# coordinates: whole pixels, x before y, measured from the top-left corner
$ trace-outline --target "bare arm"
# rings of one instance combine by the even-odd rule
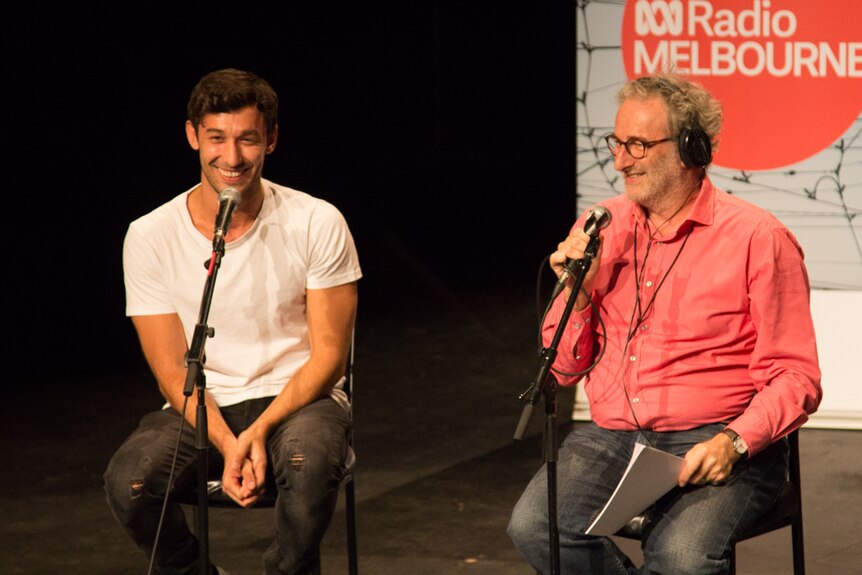
[[[162,315],[136,316],[131,318],[137,331],[144,355],[157,380],[161,393],[175,410],[181,412],[184,399],[184,390],[187,371],[184,364],[184,357],[187,347],[183,327],[177,314],[164,314]],[[224,421],[214,401],[207,392],[206,400],[209,439],[223,454],[235,444],[235,437]],[[191,425],[195,425],[196,409],[187,409],[186,419]]]
[[[357,302],[357,291],[355,282],[327,289],[307,290],[307,315],[311,352],[310,357],[257,420],[238,436],[236,448],[230,458],[226,455],[226,462],[222,489],[242,506],[251,505],[258,499],[263,487],[267,462],[265,447],[268,436],[280,422],[303,407],[329,394],[344,373],[353,327]]]

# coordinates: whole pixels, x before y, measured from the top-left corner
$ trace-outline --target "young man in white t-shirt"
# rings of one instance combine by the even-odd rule
[[[152,552],[185,397],[186,376],[185,355],[198,319],[207,271],[202,264],[216,252],[213,241],[221,191],[234,187],[241,195],[227,231],[207,323],[216,333],[206,340],[205,365],[208,436],[212,451],[211,466],[219,466],[224,491],[242,507],[252,506],[267,488],[277,490],[275,541],[263,556],[266,574],[309,573],[333,513],[347,453],[346,434],[351,423],[340,387],[352,334],[361,272],[351,234],[341,214],[331,204],[261,178],[265,157],[274,150],[278,138],[277,97],[267,82],[249,72],[227,69],[207,74],[193,90],[189,101],[186,137],[201,159],[201,182],[130,225],[123,248],[127,309],[167,406],[146,416],[113,457],[104,476],[108,502],[118,520],[148,557]],[[176,502],[169,501],[154,563],[156,573],[199,573],[199,548]],[[177,458],[175,489],[193,489],[195,473],[195,405],[185,410],[186,424]]]

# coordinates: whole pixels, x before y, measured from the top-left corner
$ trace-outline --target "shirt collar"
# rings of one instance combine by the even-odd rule
[[[687,233],[693,228],[695,224],[706,225],[712,225],[714,217],[715,193],[715,188],[708,177],[704,177],[700,185],[701,186],[689,213],[686,218],[679,226],[673,238],[667,238],[666,241],[671,241]],[[633,203],[632,215],[639,226],[646,228],[647,224],[647,219],[643,209],[640,205]]]
[[[708,177],[704,177],[701,183],[701,187],[690,212],[684,223],[691,222],[698,223],[704,225],[712,225],[714,217],[715,191],[714,187]]]

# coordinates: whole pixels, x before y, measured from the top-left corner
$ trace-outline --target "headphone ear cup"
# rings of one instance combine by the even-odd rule
[[[708,136],[701,128],[686,129],[681,130],[678,139],[678,148],[680,156],[686,166],[694,168],[703,168],[710,164],[712,160],[712,149],[711,142]]]

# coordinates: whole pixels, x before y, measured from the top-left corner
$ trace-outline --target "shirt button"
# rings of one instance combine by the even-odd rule
[[[636,357],[635,355],[631,355],[629,358],[629,360],[633,362],[636,361]]]
[[[654,284],[653,283],[650,279],[649,281],[647,281],[645,285],[648,287],[650,287]]]
[[[573,324],[575,329],[580,329],[581,326],[580,323],[576,322]]]
[[[639,399],[638,397],[634,397],[632,400],[632,403],[639,403]]]
[[[648,328],[647,324],[643,324],[641,327],[642,332],[643,331],[646,331]]]

